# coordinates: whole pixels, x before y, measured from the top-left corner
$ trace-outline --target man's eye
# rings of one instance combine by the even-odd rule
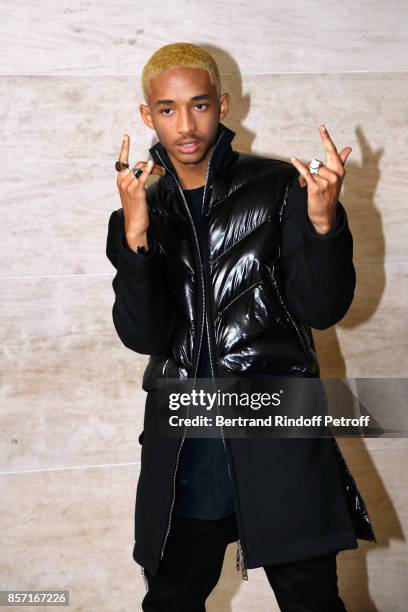
[[[160,113],[166,115],[166,116],[170,116],[172,114],[172,110],[174,109],[167,108],[160,110]],[[209,104],[203,103],[198,103],[198,104],[194,106],[198,107],[202,107],[198,109],[201,110],[206,110],[204,109],[208,108]]]

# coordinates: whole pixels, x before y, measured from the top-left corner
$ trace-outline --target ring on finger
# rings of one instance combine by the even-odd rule
[[[129,168],[129,166],[126,162],[116,161],[115,164],[115,168],[117,172],[119,172],[125,169]]]
[[[143,172],[143,169],[141,168],[133,168],[132,171],[136,179],[140,177],[140,176]]]
[[[315,158],[313,158],[310,163],[309,166],[310,175],[311,174],[318,174],[320,167],[324,165],[321,161]]]

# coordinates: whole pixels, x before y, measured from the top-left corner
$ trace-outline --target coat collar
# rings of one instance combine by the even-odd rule
[[[236,152],[233,151],[231,143],[236,134],[235,132],[219,122],[213,148],[209,162],[208,175],[207,181],[211,179],[214,172],[218,171],[227,166],[236,157]],[[159,141],[148,150],[156,163],[163,165],[170,171],[159,179],[163,186],[172,189],[176,180],[179,181],[176,171],[163,145]]]

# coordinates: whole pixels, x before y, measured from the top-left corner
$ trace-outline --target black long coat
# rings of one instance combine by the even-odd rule
[[[311,328],[326,329],[344,317],[354,297],[355,279],[352,237],[343,205],[338,201],[336,225],[327,235],[317,234],[307,216],[307,192],[298,185],[298,171],[288,162],[232,150],[231,142],[235,133],[220,123],[209,165],[203,203],[207,233],[205,256],[201,259],[193,223],[174,168],[160,141],[149,150],[154,160],[167,168],[167,173],[147,189],[150,224],[147,236],[157,244],[144,258],[130,250],[125,239],[122,208],[110,216],[106,252],[117,272],[113,280],[115,299],[112,312],[115,328],[124,345],[134,351],[151,356],[143,377],[143,388],[147,393],[143,431],[139,439],[142,445],[140,474],[136,492],[134,560],[155,573],[164,554],[171,523],[175,494],[175,476],[184,438],[157,437],[157,379],[173,378],[182,381],[196,374],[204,325],[209,329],[212,376],[269,374],[318,378],[320,374]],[[376,541],[366,507],[334,438],[228,438],[224,438],[234,490],[240,549],[246,569],[292,561],[358,547],[357,538]]]

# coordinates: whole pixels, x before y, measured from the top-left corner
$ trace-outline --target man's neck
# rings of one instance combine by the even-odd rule
[[[194,187],[188,187],[190,188],[183,187],[183,191],[191,191],[203,190],[205,187],[205,185],[200,185],[202,186]]]

